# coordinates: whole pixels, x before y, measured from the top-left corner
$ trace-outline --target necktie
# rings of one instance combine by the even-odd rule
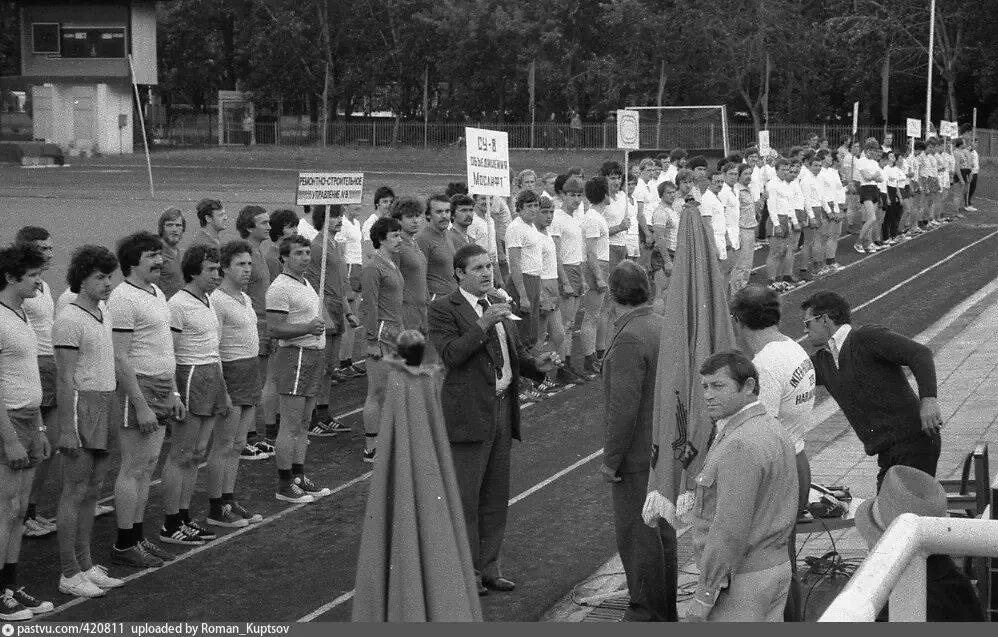
[[[715,421],[712,425],[707,444],[707,450],[709,451],[713,444],[717,434],[717,426]]]
[[[497,378],[502,378],[502,362],[503,364],[502,352],[498,332],[494,324],[486,331],[487,341],[487,349],[490,353],[496,366],[496,372]],[[487,310],[490,304],[486,299],[480,299],[476,302],[482,309],[483,313]]]

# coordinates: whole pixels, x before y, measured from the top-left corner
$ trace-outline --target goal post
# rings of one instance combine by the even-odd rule
[[[668,152],[675,148],[682,148],[694,155],[699,154],[719,159],[730,154],[731,150],[729,139],[728,119],[726,105],[691,105],[687,106],[631,106],[626,109],[635,111],[639,113],[640,151],[631,151],[645,155],[649,151]]]

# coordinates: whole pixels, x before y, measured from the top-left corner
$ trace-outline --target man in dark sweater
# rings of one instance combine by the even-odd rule
[[[836,401],[862,443],[867,454],[878,456],[879,472],[877,478],[878,493],[887,470],[896,465],[914,467],[934,476],[941,448],[941,413],[936,400],[937,390],[935,369],[931,351],[926,347],[881,325],[871,325],[855,328],[851,326],[850,306],[843,297],[833,292],[819,291],[802,302],[806,332],[810,343],[818,348],[811,357],[815,368],[818,385],[823,385]],[[918,386],[917,398],[905,375],[903,367],[910,369]]]

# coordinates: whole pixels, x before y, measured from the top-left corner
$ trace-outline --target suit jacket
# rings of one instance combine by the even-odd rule
[[[651,306],[646,305],[632,310],[617,319],[614,326],[616,332],[606,352],[602,369],[605,404],[604,445],[605,453],[604,464],[619,473],[649,472],[650,463],[654,394],[661,333],[665,318],[653,312]]]
[[[429,322],[430,338],[446,368],[441,397],[445,423],[451,443],[485,441],[490,434],[496,402],[496,369],[502,366],[501,351],[489,352],[486,333],[477,325],[478,315],[458,289],[450,294],[433,302],[429,308]],[[512,373],[510,388],[512,438],[520,440],[519,380],[521,375],[540,381],[544,378],[544,373],[538,370],[533,359],[517,337],[517,329],[511,321],[503,320]]]

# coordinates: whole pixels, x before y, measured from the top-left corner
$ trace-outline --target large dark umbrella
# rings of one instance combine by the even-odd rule
[[[352,617],[354,621],[404,622],[481,621],[482,617],[468,540],[439,397],[442,378],[441,367],[406,365],[403,360],[385,359],[389,368],[378,441],[378,452],[370,485],[359,555]],[[400,336],[400,353],[416,364],[420,356],[406,356],[422,348],[422,336],[411,331]],[[412,346],[413,338],[421,344]]]
[[[674,525],[675,506],[681,511],[692,504],[690,496],[705,458],[711,423],[705,404],[700,383],[699,367],[710,354],[734,348],[734,338],[725,294],[726,282],[721,272],[709,218],[701,216],[697,206],[687,205],[681,215],[675,261],[664,307],[665,326],[662,330],[653,417],[653,453],[644,518],[650,525],[655,517],[663,517]]]

